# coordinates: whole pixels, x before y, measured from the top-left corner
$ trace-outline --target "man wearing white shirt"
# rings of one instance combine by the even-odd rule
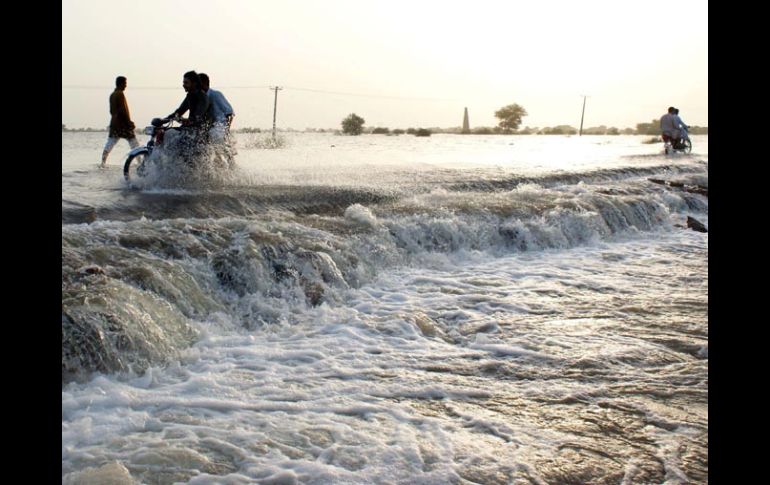
[[[664,142],[669,142],[673,144],[679,138],[678,117],[676,117],[675,112],[676,108],[672,107],[669,107],[666,114],[663,115],[660,120],[660,127],[662,134],[662,138]]]
[[[230,168],[234,168],[234,149],[231,145],[230,132],[230,128],[234,114],[233,108],[221,92],[210,88],[210,80],[208,75],[204,73],[199,74],[203,91],[207,94],[209,101],[209,109],[208,116],[212,123],[212,126],[209,132],[209,140],[215,151],[215,160],[223,164],[223,156]]]

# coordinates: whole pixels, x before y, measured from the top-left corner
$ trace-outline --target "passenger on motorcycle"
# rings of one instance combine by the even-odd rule
[[[689,137],[688,134],[689,126],[685,124],[679,116],[679,109],[674,109],[674,120],[675,126],[679,127],[679,140],[683,140]]]
[[[230,135],[230,127],[234,114],[233,108],[221,92],[210,88],[210,80],[208,75],[204,73],[199,74],[203,91],[207,94],[209,101],[208,117],[211,121],[212,125],[209,131],[209,141],[214,149],[215,157],[215,161],[224,166],[225,159],[230,168],[234,168],[234,149]]]

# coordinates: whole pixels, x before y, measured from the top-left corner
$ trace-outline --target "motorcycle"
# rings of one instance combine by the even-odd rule
[[[195,169],[208,165],[222,165],[217,148],[209,144],[209,128],[205,129],[197,137],[192,130],[188,130],[181,124],[183,120],[179,117],[153,118],[151,124],[144,129],[144,133],[150,137],[146,145],[137,147],[129,151],[124,164],[123,172],[125,180],[130,183],[134,179],[147,176],[151,160],[163,165],[162,157],[152,155],[160,150],[170,157],[175,160],[184,160],[186,167]],[[226,140],[229,153],[234,153],[230,140]],[[234,169],[234,163],[231,156],[229,162],[229,167]],[[210,163],[212,153],[214,157],[215,164]],[[173,125],[180,122],[179,126]],[[177,131],[171,137],[173,131]],[[163,161],[167,162],[168,158]]]

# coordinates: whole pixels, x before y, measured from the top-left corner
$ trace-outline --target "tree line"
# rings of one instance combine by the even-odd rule
[[[363,133],[374,134],[394,135],[409,134],[417,136],[429,136],[433,133],[468,134],[490,135],[495,134],[532,134],[555,135],[571,135],[578,134],[578,129],[569,125],[559,125],[552,127],[525,127],[520,129],[522,118],[528,115],[526,110],[518,104],[514,103],[501,108],[493,113],[499,121],[497,125],[476,127],[466,132],[459,126],[447,128],[434,127],[406,128],[408,129],[381,127],[364,128],[365,120],[353,112],[341,121],[342,134],[359,135]],[[660,120],[654,119],[647,123],[637,123],[635,128],[622,128],[601,126],[585,128],[582,134],[591,135],[660,135]],[[62,123],[62,132],[92,132],[107,131],[107,128],[99,129],[87,128],[69,129]],[[689,131],[690,135],[708,134],[708,127],[690,126]],[[247,127],[233,130],[239,133],[260,133],[262,129]],[[304,131],[319,132],[333,131],[321,129],[308,129]],[[292,129],[285,129],[279,131],[297,131]],[[137,128],[137,134],[143,131]]]
[[[482,126],[466,132],[460,127],[442,128],[435,127],[418,129],[412,128],[391,130],[386,127],[364,128],[365,120],[353,112],[342,120],[342,133],[352,135],[359,135],[363,133],[397,135],[405,133],[420,136],[427,136],[424,132],[433,133],[497,134],[533,134],[556,135],[569,135],[578,134],[578,129],[568,125],[560,125],[552,127],[526,127],[519,129],[523,117],[527,116],[526,110],[518,104],[514,103],[501,108],[493,113],[499,121],[497,125],[492,127]],[[608,127],[604,125],[583,129],[583,134],[590,135],[614,135],[629,134],[645,135],[649,134],[660,135],[660,125],[659,120],[652,120],[652,123],[637,123],[635,128],[626,128]],[[689,133],[693,135],[702,134],[708,134],[708,127],[690,126]]]

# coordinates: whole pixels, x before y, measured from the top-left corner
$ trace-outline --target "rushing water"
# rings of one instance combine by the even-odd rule
[[[708,136],[694,136],[691,155],[663,156],[661,145],[643,144],[640,136],[337,136],[329,134],[292,134],[282,149],[259,149],[257,135],[238,135],[237,169],[184,180],[167,173],[127,186],[122,177],[125,140],[115,148],[105,170],[96,168],[106,133],[62,133],[62,483],[230,484],[353,483],[579,484],[708,483],[708,234],[686,228],[688,215],[708,226]]]

